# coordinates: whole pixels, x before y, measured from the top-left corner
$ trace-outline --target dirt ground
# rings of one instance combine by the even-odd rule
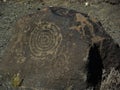
[[[2,0],[4,1],[0,1],[0,60],[1,62],[1,58],[8,44],[11,37],[12,37],[12,33],[14,28],[13,28],[17,20],[21,17],[28,14],[36,12],[39,12],[40,9],[45,7],[54,6],[59,6],[64,7],[70,9],[76,10],[83,13],[87,14],[91,17],[98,19],[102,24],[105,30],[114,40],[114,41],[120,45],[120,4],[116,4],[105,2],[104,1],[104,0],[69,0]]]

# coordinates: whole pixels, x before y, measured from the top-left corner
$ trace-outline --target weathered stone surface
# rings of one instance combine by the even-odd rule
[[[58,7],[51,7],[40,10],[42,11],[36,13],[27,15],[23,17],[18,20],[15,26],[14,35],[9,44],[7,49],[0,64],[0,70],[6,72],[4,73],[9,73],[11,78],[15,75],[20,75],[20,79],[23,81],[21,87],[30,87],[47,90],[70,90],[83,90],[88,87],[91,86],[97,87],[95,86],[100,83],[102,76],[102,70],[104,69],[109,72],[110,68],[114,67],[119,70],[120,64],[120,48],[104,30],[101,24],[97,20],[90,17],[82,13],[76,11]]]
[[[114,5],[119,4],[120,4],[120,0],[103,0],[106,2]]]

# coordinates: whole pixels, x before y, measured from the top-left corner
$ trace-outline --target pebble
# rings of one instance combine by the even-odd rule
[[[3,2],[6,2],[8,0],[3,0]]]
[[[88,6],[89,4],[89,2],[85,2],[85,6]]]

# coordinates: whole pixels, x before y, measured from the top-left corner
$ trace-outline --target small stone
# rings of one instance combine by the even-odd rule
[[[8,0],[3,0],[3,2],[6,2]]]
[[[89,4],[89,2],[85,2],[85,6],[88,6]]]

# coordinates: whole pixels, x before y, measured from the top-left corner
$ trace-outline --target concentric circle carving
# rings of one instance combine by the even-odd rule
[[[51,54],[53,58],[54,57],[57,50],[60,44],[62,39],[62,35],[61,35],[59,27],[52,23],[46,22],[39,22],[32,31],[30,35],[29,43],[30,51],[32,55],[33,56],[37,58],[44,59],[48,57],[46,56],[51,56]]]

